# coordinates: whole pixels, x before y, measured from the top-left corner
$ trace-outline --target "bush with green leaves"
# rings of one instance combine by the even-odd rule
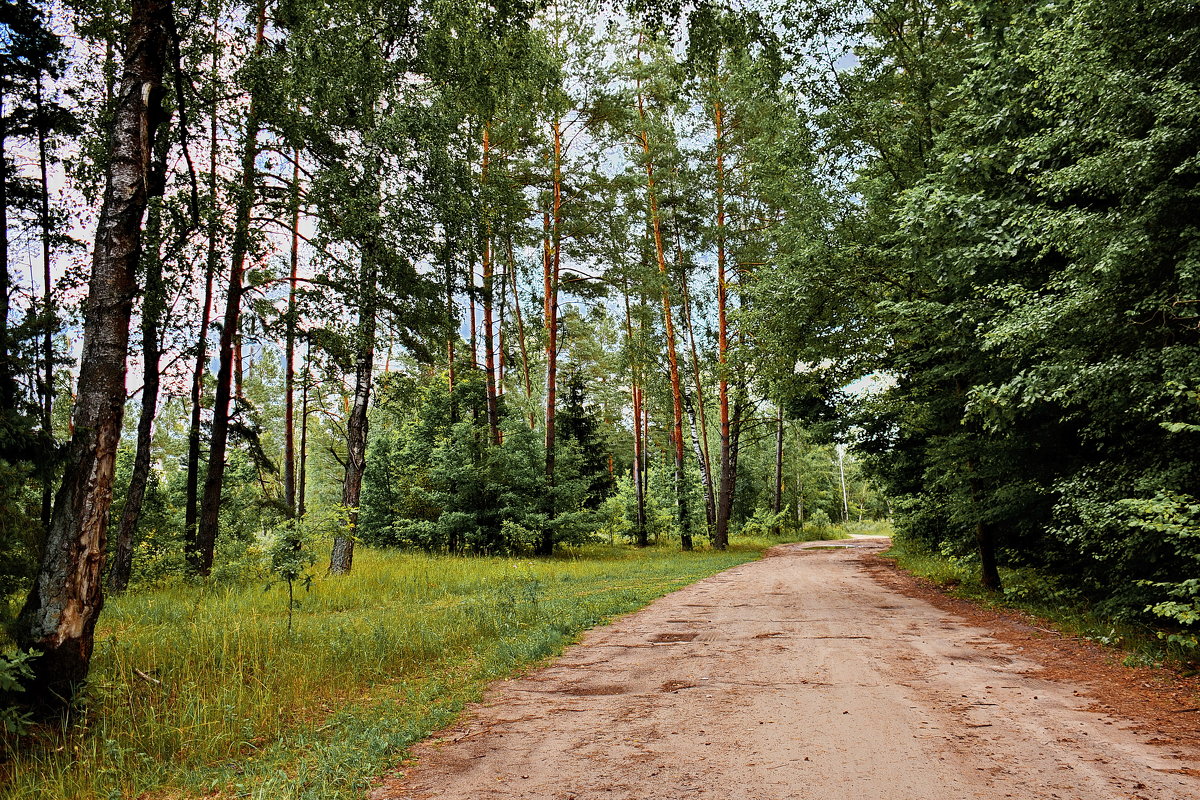
[[[23,733],[31,720],[31,716],[21,703],[23,692],[23,682],[33,676],[29,662],[34,658],[34,652],[18,652],[0,653],[0,736],[14,736]]]
[[[432,375],[413,392],[391,404],[386,397],[377,409],[368,454],[358,535],[365,541],[378,545],[415,548],[433,552],[467,552],[485,554],[522,553],[534,548],[547,531],[556,544],[574,545],[594,540],[604,520],[593,508],[601,486],[575,438],[563,437],[556,449],[554,485],[547,483],[545,449],[541,433],[531,430],[525,420],[504,413],[501,420],[502,442],[493,444],[487,422],[485,384],[479,371],[465,370],[457,376],[453,394],[444,376]],[[578,419],[575,427],[586,428]]]

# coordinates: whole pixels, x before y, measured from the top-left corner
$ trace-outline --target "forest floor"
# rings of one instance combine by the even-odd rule
[[[1112,650],[1042,628],[1038,620],[1014,612],[986,610],[940,593],[879,557],[888,539],[779,545],[760,561],[737,566],[664,597],[643,610],[592,631],[552,664],[520,678],[500,682],[459,723],[414,750],[413,763],[380,781],[369,800],[484,798],[647,800],[959,800],[963,798],[1200,800],[1200,685],[1159,670],[1124,667]]]

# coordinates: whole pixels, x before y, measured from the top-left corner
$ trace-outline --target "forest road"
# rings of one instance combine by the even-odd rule
[[[1050,634],[1016,617],[957,608],[875,558],[887,540],[857,540],[777,546],[761,561],[743,564],[666,596],[645,609],[590,632],[557,661],[524,677],[498,683],[460,724],[416,749],[416,763],[370,792],[371,800],[395,798],[585,800],[960,800],[966,798],[1200,800],[1200,739],[1186,732],[1200,724],[1197,697],[1155,686],[1152,671],[1123,668],[1089,644]],[[1112,688],[1106,680],[1144,688],[1123,707]],[[1165,731],[1141,710],[1142,701],[1157,706],[1158,719],[1180,723]]]

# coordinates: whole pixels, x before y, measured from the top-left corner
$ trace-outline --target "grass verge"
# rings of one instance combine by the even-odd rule
[[[549,560],[442,557],[361,549],[351,576],[323,578],[298,593],[292,632],[288,631],[285,587],[175,584],[112,598],[100,622],[89,689],[71,728],[36,730],[0,753],[0,798],[172,800],[191,797],[333,800],[360,796],[372,779],[397,764],[411,744],[448,723],[491,682],[557,653],[582,631],[722,569],[757,558],[775,539],[737,538],[725,552],[592,546]]]
[[[1004,590],[1002,594],[991,593],[981,586],[977,563],[932,552],[897,538],[881,557],[893,560],[900,569],[933,582],[948,594],[970,600],[983,607],[1019,610],[1039,618],[1065,634],[1082,637],[1123,651],[1122,661],[1128,666],[1168,667],[1186,676],[1196,675],[1200,667],[1197,663],[1198,654],[1194,648],[1182,647],[1166,640],[1165,633],[1152,627],[1114,618],[1104,613],[1077,591],[1064,586],[1052,576],[1030,568],[1000,570]]]

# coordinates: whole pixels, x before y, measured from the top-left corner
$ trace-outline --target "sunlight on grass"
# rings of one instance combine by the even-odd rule
[[[0,796],[7,798],[173,798],[198,796],[327,799],[358,796],[374,777],[395,765],[407,746],[446,723],[489,682],[560,651],[577,633],[727,567],[753,559],[777,539],[736,539],[727,552],[588,546],[549,560],[442,557],[361,549],[351,576],[320,578],[309,592],[299,591],[293,633],[288,634],[285,587],[174,584],[115,598],[107,605],[98,630],[91,685],[76,730],[40,731],[0,765]]]

